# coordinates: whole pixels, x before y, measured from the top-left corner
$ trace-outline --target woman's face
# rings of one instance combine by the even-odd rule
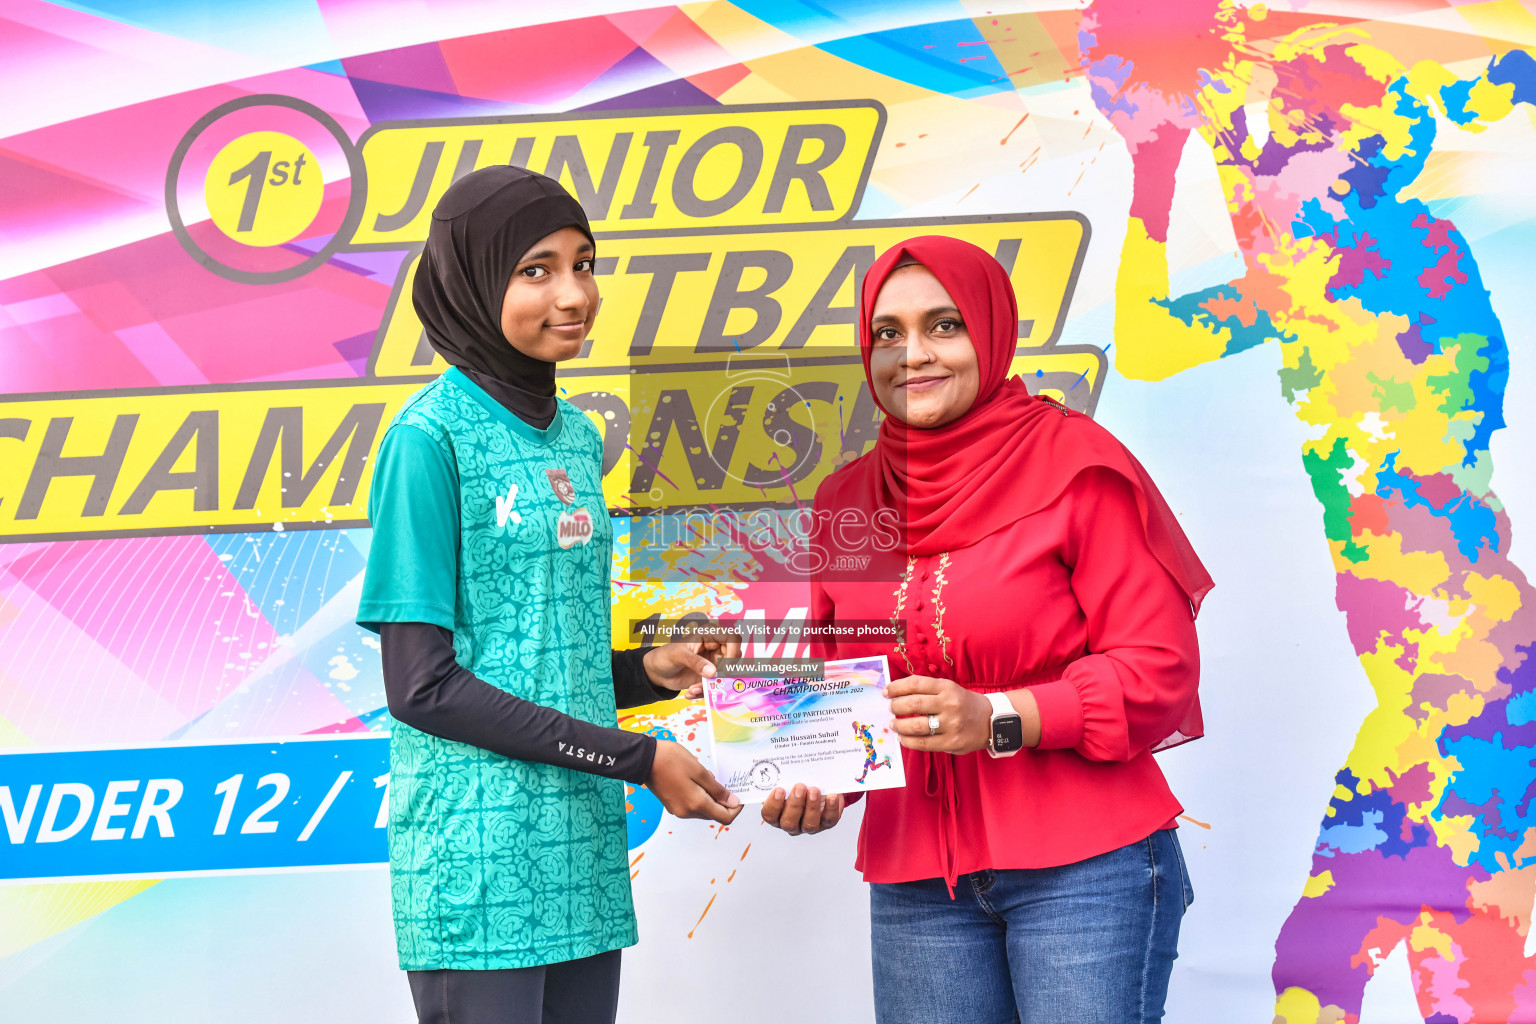
[[[505,291],[501,313],[501,326],[505,337],[514,348],[531,357],[554,363],[577,356],[594,320],[598,305],[598,290],[594,274],[595,249],[592,242],[576,227],[565,227],[533,243],[515,269]]]
[[[914,263],[894,270],[887,278],[877,296],[871,320],[872,344],[870,367],[875,393],[881,405],[902,421],[917,428],[940,427],[962,416],[974,403],[979,391],[979,367],[976,353],[954,300],[928,269]]]

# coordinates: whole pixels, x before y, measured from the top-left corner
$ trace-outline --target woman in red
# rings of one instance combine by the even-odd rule
[[[922,236],[893,247],[874,264],[863,284],[858,332],[868,383],[885,416],[875,448],[832,474],[817,491],[815,544],[830,558],[871,532],[824,526],[880,514],[901,524],[890,573],[851,579],[825,572],[812,581],[812,614],[817,620],[894,621],[899,627],[895,643],[829,643],[821,653],[828,658],[886,654],[891,662],[891,724],[905,750],[906,787],[869,793],[856,862],[871,886],[875,1003],[879,1024],[1106,1023],[1160,1021],[1181,918],[1192,897],[1173,828],[1180,809],[1151,752],[1201,735],[1195,612],[1212,583],[1157,489],[1135,458],[1093,420],[1029,393],[1017,377],[1005,380],[1017,338],[1017,308],[1008,275],[988,253],[957,239]],[[764,820],[796,835],[835,826],[845,799],[796,785],[764,802]]]

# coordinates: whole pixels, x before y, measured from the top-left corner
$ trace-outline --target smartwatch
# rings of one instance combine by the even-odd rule
[[[1024,748],[1022,719],[1004,693],[995,692],[986,695],[992,706],[990,725],[990,737],[987,750],[991,757],[1012,756]]]

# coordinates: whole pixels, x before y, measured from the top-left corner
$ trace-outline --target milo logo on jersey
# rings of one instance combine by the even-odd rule
[[[593,531],[593,520],[588,511],[583,507],[561,513],[557,525],[557,539],[561,549],[569,549],[578,545],[585,545],[590,541]]]

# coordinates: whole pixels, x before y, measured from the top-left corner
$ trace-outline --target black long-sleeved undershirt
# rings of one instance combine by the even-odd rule
[[[602,727],[514,696],[480,679],[455,661],[451,631],[431,623],[380,623],[384,681],[389,710],[397,720],[441,738],[468,743],[510,758],[558,765],[637,783],[648,780],[658,743],[653,737]],[[652,686],[643,666],[644,649],[611,652],[616,705],[622,709],[675,697],[678,692]],[[461,366],[476,384],[514,415],[540,429],[547,428],[554,417],[554,399]]]
[[[432,623],[380,623],[384,683],[389,709],[395,719],[420,730],[445,739],[468,743],[510,758],[552,764],[636,783],[648,780],[658,743],[653,737],[597,725],[517,697],[490,684],[456,662],[450,631]],[[643,667],[644,648],[611,652],[615,696],[618,708],[631,707],[675,697],[677,692],[652,685]]]

